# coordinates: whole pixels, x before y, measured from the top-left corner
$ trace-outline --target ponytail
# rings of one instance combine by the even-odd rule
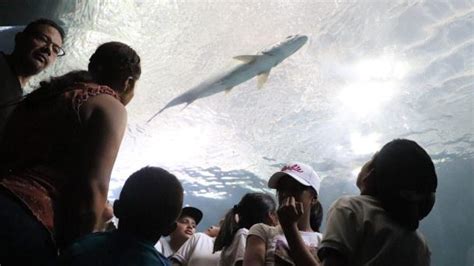
[[[228,210],[228,211],[225,216],[219,232],[215,240],[214,245],[213,252],[216,252],[221,250],[225,247],[230,245],[232,242],[235,232],[239,229],[235,216],[237,213],[238,209],[238,205],[235,205],[232,209]]]
[[[310,225],[312,230],[316,232],[320,232],[320,227],[322,223],[323,217],[323,208],[319,200],[318,200],[316,204],[311,206],[310,215]]]
[[[242,228],[250,229],[251,226],[258,223],[266,223],[269,218],[269,214],[275,212],[276,204],[272,196],[264,193],[247,193],[242,198],[240,202],[227,212],[220,230],[214,244],[214,252],[221,250],[226,247],[230,246],[237,231]]]

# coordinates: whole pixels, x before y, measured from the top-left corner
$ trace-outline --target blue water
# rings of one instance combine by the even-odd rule
[[[201,208],[206,213],[199,230],[217,222],[227,209],[234,205],[245,192],[264,190],[269,176],[287,161],[299,161],[311,164],[322,177],[321,200],[325,209],[339,196],[358,193],[354,183],[358,169],[374,152],[391,139],[403,137],[416,140],[432,155],[438,171],[439,183],[435,208],[422,223],[421,230],[427,238],[433,253],[433,265],[474,265],[474,168],[473,164],[474,102],[474,1],[468,1],[270,1],[215,0],[211,1],[101,1],[89,0],[65,3],[59,13],[69,32],[65,47],[68,54],[49,71],[31,82],[32,87],[44,77],[86,67],[89,56],[100,42],[115,40],[126,42],[136,49],[142,57],[143,73],[133,101],[129,106],[129,126],[113,174],[109,198],[116,199],[126,177],[144,165],[165,166],[179,177],[186,189],[185,203]],[[231,58],[237,55],[253,54],[293,34],[306,34],[310,39],[303,48],[272,70],[264,89],[258,90],[254,79],[235,87],[229,94],[223,93],[199,100],[182,110],[181,106],[170,108],[149,123],[144,122],[174,97],[212,76],[228,69],[237,63]]]

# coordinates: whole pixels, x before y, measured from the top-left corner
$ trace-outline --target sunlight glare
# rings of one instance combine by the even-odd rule
[[[167,130],[162,129],[157,136],[148,139],[152,142],[147,144],[147,150],[150,157],[155,161],[165,165],[175,166],[180,164],[185,165],[186,163],[199,157],[206,148],[209,143],[209,140],[207,136],[211,135],[210,129],[199,126],[192,127],[184,128],[178,130],[171,128]]]
[[[379,149],[381,144],[379,142],[381,135],[378,133],[372,133],[368,135],[362,136],[360,133],[356,132],[351,134],[351,148],[354,153],[358,155],[370,154],[373,153]]]
[[[350,68],[353,74],[351,79],[347,80],[348,85],[339,93],[339,99],[354,113],[359,116],[365,116],[378,110],[395,96],[401,80],[403,79],[408,69],[408,64],[397,60],[394,55],[386,55],[375,59],[368,59],[360,61]]]

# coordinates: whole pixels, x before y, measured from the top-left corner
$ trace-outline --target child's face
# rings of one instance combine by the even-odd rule
[[[181,240],[185,240],[183,242],[188,239],[195,233],[196,229],[196,224],[195,220],[191,217],[187,216],[182,216],[175,222],[177,222],[177,226],[175,230],[169,237],[176,238]]]
[[[279,221],[278,223],[278,216],[276,212],[277,211],[273,211],[268,213],[268,218],[264,223],[271,226],[275,226],[278,225]]]
[[[212,237],[216,237],[218,234],[220,230],[220,227],[218,226],[213,225],[206,229],[205,233],[209,236]]]
[[[281,205],[284,199],[290,197],[294,197],[296,202],[301,202],[306,210],[310,208],[312,203],[315,196],[311,190],[311,188],[303,185],[289,176],[283,176],[278,182],[276,189],[277,189],[277,193],[278,197],[279,205]]]

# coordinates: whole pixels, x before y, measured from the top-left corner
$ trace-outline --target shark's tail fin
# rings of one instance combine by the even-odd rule
[[[163,111],[169,106],[166,106],[164,107],[156,113],[149,119],[148,119],[146,123],[152,122],[150,121],[152,120]]]
[[[184,103],[186,103],[186,104],[182,110],[183,110],[195,100],[183,101],[181,100],[183,99],[177,98],[170,102],[164,107],[156,113],[149,119],[148,119],[146,123],[148,123],[161,113],[166,109],[170,107]]]

